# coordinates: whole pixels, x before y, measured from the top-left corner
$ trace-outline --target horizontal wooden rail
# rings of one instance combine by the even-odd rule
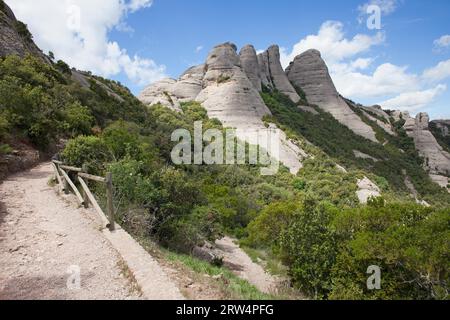
[[[80,168],[69,166],[63,165],[58,166],[62,169],[69,171],[78,172],[82,172],[82,169]]]
[[[85,169],[64,165],[62,161],[52,160],[52,166],[55,171],[55,176],[58,181],[60,189],[64,190],[67,195],[69,192],[69,187],[72,189],[76,196],[79,203],[87,208],[91,203],[99,216],[103,225],[112,231],[115,230],[113,194],[112,174],[108,172],[105,178],[86,173],[87,169]],[[107,210],[107,215],[101,208],[92,192],[90,190],[87,183],[84,179],[93,181],[104,184],[106,190]],[[83,196],[78,190],[76,186],[71,179],[68,172],[76,172],[79,184],[81,185]]]
[[[78,175],[79,177],[94,181],[102,183],[106,183],[106,179],[105,178],[96,176],[81,172],[79,172]]]

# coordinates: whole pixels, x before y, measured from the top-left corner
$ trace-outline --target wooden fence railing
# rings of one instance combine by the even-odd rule
[[[76,196],[79,204],[87,208],[91,204],[101,218],[103,225],[112,231],[115,230],[113,197],[113,190],[112,177],[111,173],[107,173],[105,178],[88,174],[83,169],[65,165],[62,162],[54,160],[52,164],[60,189],[67,194],[72,190]],[[105,185],[106,189],[107,207],[107,214],[104,213],[93,194],[90,190],[86,181],[88,180],[93,181]],[[81,186],[81,193],[75,184],[71,179],[68,172],[73,172],[77,174],[77,178],[80,186]]]

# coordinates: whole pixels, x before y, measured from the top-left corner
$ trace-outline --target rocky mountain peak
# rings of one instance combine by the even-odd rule
[[[265,76],[269,82],[269,86],[278,90],[282,93],[286,95],[294,102],[300,101],[300,97],[291,83],[287,77],[281,64],[280,58],[279,45],[271,45],[267,50],[265,54],[263,54],[262,59],[266,59],[263,64],[267,65],[266,72],[269,72]]]
[[[414,139],[415,146],[419,153],[424,159],[424,163],[425,169],[429,172],[432,179],[437,183],[441,180],[442,176],[450,176],[450,154],[441,147],[429,129],[429,116],[425,113],[418,113],[415,118],[407,117],[404,127],[408,135]]]
[[[286,70],[287,77],[292,84],[300,88],[305,92],[308,102],[317,106],[330,113],[340,122],[345,125],[357,134],[362,136],[372,141],[377,142],[374,131],[370,126],[363,122],[361,118],[354,112],[338,93],[330,75],[328,68],[319,51],[315,50],[309,50],[297,56]]]
[[[244,71],[253,85],[256,90],[261,91],[262,89],[262,83],[259,64],[257,54],[255,48],[251,45],[245,45],[241,50],[239,55],[242,67]]]

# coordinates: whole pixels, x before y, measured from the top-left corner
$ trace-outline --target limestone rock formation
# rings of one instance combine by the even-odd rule
[[[362,178],[364,179],[358,180],[357,185],[359,189],[357,193],[358,198],[361,204],[366,204],[370,198],[375,198],[380,196],[381,194],[379,187],[366,177]]]
[[[4,1],[0,1],[0,57],[8,55],[17,55],[23,57],[30,54],[40,57],[45,61],[49,63],[49,60],[35,44],[32,39],[31,33],[26,29],[26,25],[17,20],[13,12]]]
[[[449,136],[450,134],[450,120],[433,120],[435,121],[431,121],[440,131],[442,136]]]
[[[369,119],[374,122],[390,135],[397,135],[394,130],[391,124],[390,120],[390,116],[384,111],[382,109],[380,106],[375,106],[369,107],[361,106],[358,108],[362,109],[363,114]]]
[[[375,133],[371,127],[362,121],[359,117],[347,104],[339,95],[329,74],[328,68],[323,60],[319,51],[315,50],[308,50],[295,58],[286,71],[288,78],[294,85],[300,88],[305,92],[308,102],[316,105],[333,115],[337,120],[351,129],[355,133],[375,142],[378,142],[376,138]]]
[[[275,88],[281,92],[289,97],[292,101],[296,102],[300,101],[300,97],[293,86],[290,82],[285,73],[282,67],[280,60],[280,55],[279,48],[276,44],[267,49],[264,53],[260,54],[258,60],[260,64],[261,76],[263,80],[263,84],[271,88]]]
[[[244,47],[238,56],[236,46],[231,43],[224,43],[213,48],[204,65],[191,68],[182,75],[178,80],[166,79],[155,83],[143,90],[139,97],[141,101],[150,106],[159,103],[176,110],[180,111],[180,102],[187,101],[197,101],[207,110],[209,117],[219,119],[225,127],[237,129],[238,137],[249,142],[247,136],[243,135],[239,136],[242,132],[252,132],[267,130],[262,120],[264,116],[272,114],[260,96],[261,81],[258,62],[254,48],[250,46]],[[306,155],[300,148],[281,133],[279,155],[271,155],[279,160],[290,169],[292,173],[297,173],[302,166],[301,161]]]
[[[248,78],[252,83],[255,89],[259,91],[262,91],[260,68],[256,51],[252,45],[247,45],[241,49],[240,54],[240,59],[242,67]]]
[[[177,83],[177,81],[173,79],[167,78],[154,83],[152,86],[145,88],[138,98],[144,103],[150,105],[161,104],[170,108],[177,111],[181,111],[180,103],[177,98],[173,95],[173,91],[174,87]]]
[[[450,154],[444,151],[435,138],[429,129],[429,116],[425,113],[420,113],[414,118],[407,118],[404,127],[408,135],[414,139],[415,146],[419,153],[425,160],[425,167],[432,176],[439,175],[450,176]]]

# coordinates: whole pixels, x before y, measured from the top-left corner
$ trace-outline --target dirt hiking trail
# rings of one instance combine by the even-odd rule
[[[141,299],[141,293],[129,271],[127,265],[116,250],[102,233],[99,221],[94,212],[88,209],[77,208],[72,196],[60,196],[47,184],[54,171],[49,163],[44,163],[31,170],[12,176],[0,185],[0,299],[54,299],[73,300],[86,299],[90,300],[105,299],[121,300],[128,299]],[[161,288],[162,293],[167,288]]]

